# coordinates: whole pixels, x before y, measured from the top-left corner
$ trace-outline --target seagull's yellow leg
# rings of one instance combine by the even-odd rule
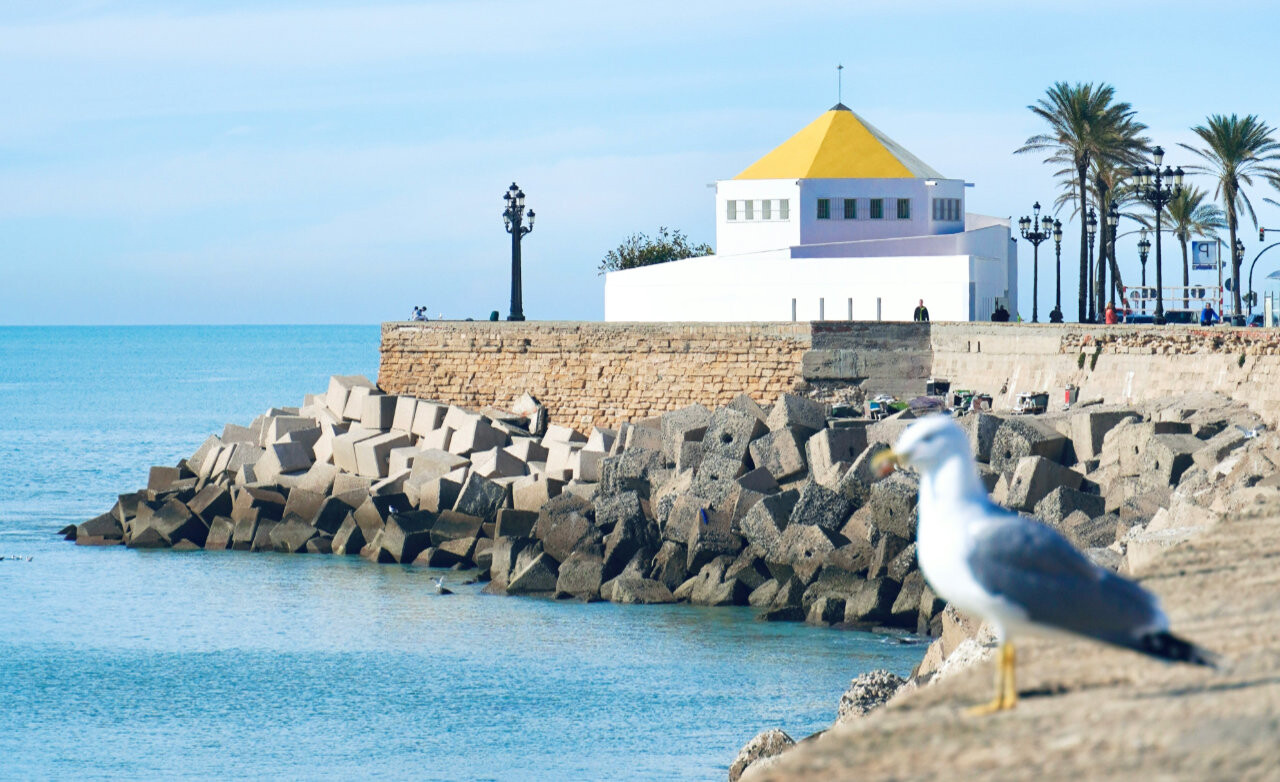
[[[995,697],[991,702],[974,707],[966,712],[972,716],[982,716],[1012,708],[1016,705],[1017,697],[1014,673],[1015,655],[1014,648],[1011,643],[1005,642],[998,649],[995,685],[996,693]]]
[[[1001,694],[1004,709],[1013,709],[1017,703],[1017,691],[1015,681],[1015,650],[1012,643],[1004,643],[1001,648],[1001,660],[1004,671],[1004,687]]]

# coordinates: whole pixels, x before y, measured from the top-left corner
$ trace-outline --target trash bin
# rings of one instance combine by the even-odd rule
[[[1075,385],[1068,384],[1065,389],[1065,396],[1064,401],[1066,406],[1069,407],[1075,404],[1078,399],[1078,389]]]

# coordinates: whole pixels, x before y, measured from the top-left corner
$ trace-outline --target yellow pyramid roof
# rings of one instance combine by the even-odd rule
[[[737,175],[735,179],[868,178],[945,178],[841,103],[837,104],[779,146]]]

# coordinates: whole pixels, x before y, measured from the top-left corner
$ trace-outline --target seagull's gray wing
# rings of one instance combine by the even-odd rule
[[[993,506],[987,519],[973,530],[973,546],[968,561],[979,586],[1024,609],[1030,622],[1120,645],[1132,646],[1145,634],[1165,629],[1167,622],[1155,597],[1135,583],[1093,564],[1051,527]]]

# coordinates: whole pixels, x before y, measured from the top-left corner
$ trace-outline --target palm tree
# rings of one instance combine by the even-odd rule
[[[1114,88],[1107,84],[1077,83],[1056,82],[1030,110],[1049,124],[1050,132],[1030,137],[1016,153],[1040,151],[1049,152],[1044,162],[1064,165],[1070,174],[1078,199],[1078,212],[1082,215],[1087,212],[1090,165],[1095,160],[1122,161],[1128,159],[1127,150],[1143,150],[1147,141],[1138,136],[1147,127],[1133,119],[1135,112],[1127,102],[1114,103]],[[1089,266],[1086,225],[1081,219],[1080,250],[1080,285],[1078,301],[1078,319],[1086,321],[1086,290]]]
[[[1194,237],[1205,237],[1216,236],[1217,231],[1227,227],[1222,210],[1210,203],[1204,203],[1209,193],[1189,184],[1183,188],[1178,195],[1169,202],[1165,209],[1173,235],[1180,242],[1182,254],[1183,280],[1184,290],[1189,286],[1188,242]],[[1184,308],[1189,306],[1189,301],[1184,294]]]
[[[1128,176],[1130,167],[1119,164],[1117,159],[1096,158],[1091,162],[1088,194],[1100,220],[1100,226],[1106,226],[1105,218],[1114,202],[1122,219],[1131,219],[1145,226],[1147,220],[1141,214],[1128,211],[1135,203],[1135,192]],[[1114,242],[1106,233],[1100,233],[1097,245],[1097,259],[1094,268],[1094,287],[1088,291],[1088,305],[1089,317],[1106,306],[1103,298],[1110,299],[1108,288],[1123,289],[1123,282],[1116,258]],[[1080,216],[1075,200],[1074,172],[1065,169],[1056,173],[1060,182],[1061,192],[1055,202],[1055,211],[1070,207],[1072,215]],[[1124,152],[1121,158],[1127,162],[1140,154],[1136,149]],[[1105,285],[1105,268],[1110,269],[1114,281],[1111,286]],[[1148,139],[1142,138],[1135,141],[1144,145]]]
[[[1260,176],[1274,183],[1280,180],[1280,169],[1273,164],[1280,159],[1280,143],[1273,138],[1274,130],[1255,115],[1210,115],[1205,124],[1191,128],[1204,145],[1197,147],[1186,144],[1180,145],[1201,158],[1205,164],[1188,168],[1193,172],[1210,175],[1216,180],[1214,196],[1221,199],[1225,211],[1232,259],[1233,310],[1238,320],[1241,316],[1241,262],[1235,250],[1240,206],[1244,207],[1256,228],[1256,213],[1241,186],[1252,185],[1254,176]]]

